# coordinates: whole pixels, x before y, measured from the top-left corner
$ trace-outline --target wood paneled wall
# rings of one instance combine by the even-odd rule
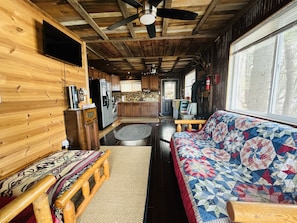
[[[219,37],[215,43],[214,50],[213,65],[213,74],[220,74],[220,84],[212,86],[212,112],[218,109],[225,109],[227,93],[228,66],[229,62],[229,52],[230,44],[235,40],[257,25],[272,14],[293,0],[261,0],[253,2],[256,3],[250,8],[224,33]]]
[[[68,108],[68,101],[65,89],[67,85],[74,85],[88,89],[87,67],[86,50],[85,43],[72,33],[64,28],[45,14],[27,0],[19,0],[15,1],[7,0],[0,0],[0,7],[0,97],[1,101],[0,106],[0,180],[5,175],[20,168],[36,159],[54,151],[60,150],[62,141],[66,138],[63,111]],[[61,30],[82,44],[83,67],[79,67],[67,64],[43,55],[42,42],[42,23],[44,19]]]

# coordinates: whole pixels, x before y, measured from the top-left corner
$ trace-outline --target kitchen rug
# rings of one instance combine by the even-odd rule
[[[114,135],[116,139],[120,140],[121,144],[121,145],[130,146],[146,145],[146,138],[147,138],[151,135],[152,127],[152,126],[145,124],[131,124],[123,127],[119,130],[116,132],[114,132]]]

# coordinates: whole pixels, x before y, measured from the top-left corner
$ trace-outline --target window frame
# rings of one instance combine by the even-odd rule
[[[194,69],[192,70],[186,74],[184,80],[185,80],[184,83],[184,98],[190,97],[188,98],[192,99],[192,86],[196,81],[197,77],[196,73],[196,69]],[[186,77],[191,75],[195,76],[194,77],[194,79],[191,79],[191,83],[187,83],[186,79],[188,78]],[[186,89],[190,89],[190,96],[186,96]]]
[[[270,38],[277,37],[276,42],[280,41],[281,34],[292,27],[297,25],[296,10],[297,12],[297,2],[293,2],[283,9],[273,15],[250,31],[231,44],[230,47],[228,75],[227,87],[226,110],[232,111],[245,114],[268,119],[282,122],[290,124],[297,124],[297,118],[283,115],[273,114],[273,109],[276,102],[276,98],[277,90],[276,92],[277,80],[278,76],[277,73],[280,69],[277,63],[279,61],[280,53],[279,45],[276,45],[273,58],[274,62],[271,75],[272,79],[270,88],[275,90],[270,90],[269,95],[268,110],[264,113],[258,112],[245,109],[241,109],[235,106],[236,100],[236,92],[238,92],[236,89],[239,84],[239,79],[236,75],[239,66],[238,59],[239,61],[238,54],[239,53]]]

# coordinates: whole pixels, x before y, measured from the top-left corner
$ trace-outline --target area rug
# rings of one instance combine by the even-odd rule
[[[137,140],[149,137],[151,133],[152,127],[152,126],[145,124],[131,124],[123,127],[121,129],[114,133],[115,138],[119,140]]]
[[[149,169],[151,153],[151,146],[139,146],[135,147],[117,146],[101,146],[100,150],[110,149],[111,153],[109,158],[110,168],[110,179],[104,182],[101,187],[77,221],[79,223],[143,223],[146,203]]]

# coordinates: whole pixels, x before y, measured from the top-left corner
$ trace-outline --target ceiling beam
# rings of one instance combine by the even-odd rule
[[[86,48],[94,54],[98,56],[98,57],[102,59],[106,59],[105,55],[104,54],[100,54],[99,52],[95,50],[91,47],[87,45],[86,44]]]
[[[159,57],[158,65],[159,69],[162,65],[162,62],[163,58],[161,57]]]
[[[169,19],[165,18],[163,18],[162,31],[162,36],[166,36],[167,34],[168,29]],[[164,2],[166,3],[165,4],[164,7],[167,8],[171,8],[172,4],[172,0],[168,0]]]
[[[171,73],[173,71],[180,59],[180,57],[176,58],[176,59],[171,69]]]
[[[202,18],[197,24],[195,28],[193,29],[192,34],[195,35],[199,32],[200,29],[208,18],[209,18],[209,16],[213,11],[217,5],[218,1],[219,0],[212,0],[211,4],[209,5]]]
[[[126,4],[121,0],[117,0],[119,6],[121,10],[123,17],[126,18],[130,16],[128,12]],[[127,27],[129,31],[131,36],[133,37],[131,38],[136,38],[136,36],[134,28],[132,23],[130,22],[131,23],[127,23]]]
[[[132,70],[136,70],[132,63],[127,60],[129,59],[124,59],[124,60],[129,66]]]
[[[163,61],[170,60],[176,60],[177,58],[177,56],[153,56],[149,57],[145,57],[144,61],[144,65],[146,61],[153,60],[159,60],[160,57],[163,58]],[[141,56],[137,57],[123,57],[109,58],[105,58],[108,59],[110,61],[120,61],[125,59],[130,60],[144,58]],[[187,55],[185,56],[178,56],[179,59],[188,58],[194,58],[198,56],[196,55]]]
[[[141,59],[143,67],[146,68],[146,60],[143,58]]]
[[[131,41],[146,41],[163,40],[168,40],[173,39],[171,40],[188,39],[201,39],[201,43],[210,43],[210,40],[215,40],[217,37],[217,35],[212,35],[214,36],[208,35],[202,35],[198,34],[200,35],[184,36],[172,36],[156,37],[152,39],[144,38],[131,39],[131,38],[114,39],[106,40],[83,40],[87,43],[93,43],[108,42]]]
[[[118,17],[122,15],[122,13],[120,12],[107,12],[105,13],[89,13],[89,16],[93,19],[103,18]],[[89,24],[83,19],[74,19],[70,21],[59,22],[62,24],[62,25],[67,27],[68,26],[84,25]]]
[[[107,35],[103,32],[102,32],[100,28],[97,24],[89,15],[77,0],[67,0],[70,5],[80,14],[93,29],[100,35],[103,40],[107,40],[109,39]]]

